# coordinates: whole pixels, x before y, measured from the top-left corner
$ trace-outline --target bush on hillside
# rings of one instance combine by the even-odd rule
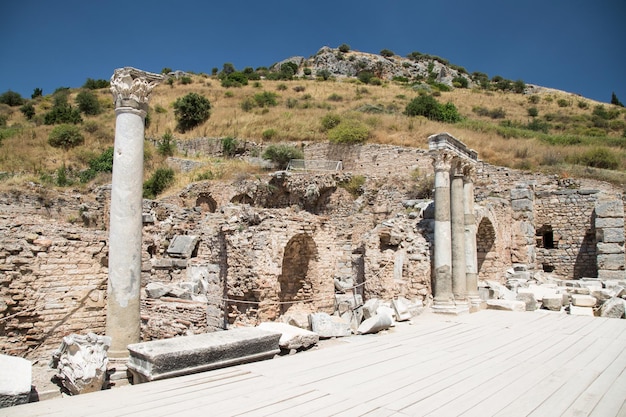
[[[105,150],[98,156],[89,160],[89,168],[79,174],[79,176],[81,183],[86,183],[95,178],[98,173],[111,173],[113,169],[113,160],[114,148],[110,147]]]
[[[238,141],[234,138],[229,136],[222,139],[221,144],[222,142],[222,151],[225,156],[229,157],[233,157],[236,153],[236,152],[238,145]]]
[[[77,126],[68,124],[61,124],[53,129],[49,135],[48,142],[52,147],[61,148],[65,150],[78,146],[84,143],[84,138]]]
[[[27,102],[27,103],[21,106],[20,110],[26,118],[27,120],[31,120],[35,115],[36,114],[35,109],[32,103],[31,102]]]
[[[143,187],[143,197],[149,199],[153,199],[164,191],[168,187],[174,182],[175,174],[172,168],[158,168],[154,173],[148,180],[144,182]]]
[[[570,158],[569,161],[575,164],[584,165],[590,167],[614,170],[618,168],[620,163],[618,155],[614,152],[606,148],[595,148]]]
[[[335,127],[341,122],[341,117],[338,115],[333,113],[329,113],[322,117],[321,121],[322,129],[326,131],[331,129]]]
[[[350,50],[350,46],[344,43],[338,47],[338,48],[340,52],[345,53],[349,52]]]
[[[343,121],[342,121],[336,126],[328,131],[328,137],[331,143],[357,144],[365,142],[369,138],[370,132],[368,127],[359,121],[354,119],[348,119]]]
[[[303,159],[304,155],[302,151],[294,146],[287,145],[281,144],[283,145],[271,145],[266,148],[262,155],[262,158],[273,162],[277,165],[278,169],[282,170],[286,169],[288,164],[290,160],[295,159]]]
[[[83,122],[82,118],[78,109],[73,108],[72,106],[66,103],[53,106],[49,112],[44,115],[44,122],[46,125],[61,124],[78,124]]]
[[[85,83],[82,87],[82,88],[94,90],[93,89],[109,88],[110,87],[110,83],[108,80],[102,79],[95,80],[88,77]]]
[[[405,114],[409,116],[423,116],[431,120],[452,123],[460,121],[461,117],[453,103],[446,103],[444,106],[437,102],[432,96],[426,95],[415,97],[406,107]]]
[[[157,146],[157,152],[161,155],[166,157],[173,156],[176,151],[177,147],[176,146],[176,142],[171,132],[167,131],[162,137]]]
[[[35,88],[33,91],[32,95],[31,93],[31,99],[36,99],[34,98],[41,97],[43,94],[43,90],[40,88]]]
[[[23,104],[24,100],[19,93],[9,90],[4,93],[0,95],[0,103],[5,104],[12,107],[19,106]]]
[[[173,105],[175,115],[177,122],[177,130],[181,132],[185,132],[194,128],[205,122],[210,116],[211,105],[208,99],[196,93],[190,93],[185,96],[178,98]]]
[[[396,54],[394,52],[388,49],[384,49],[380,51],[380,55],[384,57],[392,57]]]
[[[98,115],[101,111],[101,107],[98,99],[95,94],[90,91],[81,91],[76,98],[76,102],[78,106],[79,111],[87,115]]]
[[[277,99],[278,95],[272,92],[264,91],[265,92],[254,94],[254,100],[257,106],[262,107],[271,107],[277,105]]]

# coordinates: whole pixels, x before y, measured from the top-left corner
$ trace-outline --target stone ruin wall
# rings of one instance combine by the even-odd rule
[[[349,172],[323,175],[299,174],[230,183],[201,182],[160,201],[144,201],[142,288],[151,282],[174,283],[188,281],[195,273],[202,273],[208,284],[207,300],[195,301],[166,296],[157,299],[147,298],[142,290],[141,327],[143,340],[214,331],[229,325],[246,325],[288,314],[301,321],[310,309],[333,311],[334,280],[352,278],[365,299],[373,297],[388,299],[398,296],[430,302],[431,290],[430,264],[433,220],[427,212],[405,207],[403,201],[412,197],[410,174],[417,168],[426,175],[432,172],[432,163],[423,150],[374,145],[352,150],[353,159],[344,157],[344,164],[367,178],[364,191],[356,200],[338,185],[350,178]],[[0,353],[37,356],[55,349],[64,335],[74,332],[104,333],[106,299],[108,190],[106,186],[89,196],[71,192],[55,193],[34,186],[32,190],[0,194]],[[588,233],[595,195],[583,189],[565,192],[556,179],[482,164],[476,183],[477,236],[480,277],[504,281],[506,269],[518,262],[540,269],[547,258],[557,273],[570,277],[570,262],[536,248],[536,228],[549,221],[560,240],[571,242],[573,249]],[[171,258],[167,253],[168,245],[176,235],[198,235],[199,244],[190,259]],[[307,159],[325,159],[339,154],[336,146],[306,145]],[[582,264],[588,269],[593,262],[590,251]],[[528,192],[512,192],[522,182]],[[292,307],[283,307],[282,301],[296,301]],[[567,234],[559,228],[574,225]],[[299,260],[298,253],[306,253],[306,261]],[[576,206],[576,215],[566,208]],[[281,292],[281,284],[291,288]],[[601,193],[611,192],[597,186]]]

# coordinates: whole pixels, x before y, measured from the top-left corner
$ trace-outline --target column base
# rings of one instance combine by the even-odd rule
[[[469,303],[456,303],[448,301],[446,302],[439,302],[435,301],[433,306],[431,308],[433,312],[441,314],[450,314],[457,315],[467,313],[470,311]]]
[[[477,295],[471,295],[469,296],[468,296],[470,312],[473,313],[482,310],[486,309],[487,307],[486,303]]]
[[[127,367],[128,359],[130,358],[109,358],[108,361],[107,371],[109,380],[109,385],[117,387],[122,386],[129,385],[132,381]]]

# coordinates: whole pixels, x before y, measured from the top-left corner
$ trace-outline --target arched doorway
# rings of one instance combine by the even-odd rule
[[[213,213],[216,211],[217,205],[216,201],[207,193],[200,193],[197,198],[195,203],[195,207],[199,207],[203,212],[209,212]]]
[[[310,277],[310,262],[317,259],[317,247],[311,236],[303,233],[291,238],[287,244],[284,251],[282,266],[282,272],[279,278],[280,289],[279,298],[281,303],[280,312],[282,314],[286,313],[290,308],[296,304],[302,303],[312,299],[313,295],[313,289]]]
[[[494,227],[490,219],[486,217],[480,221],[477,230],[476,238],[477,252],[477,264],[479,277],[490,279],[494,278],[493,274],[497,272],[495,245],[496,235]]]

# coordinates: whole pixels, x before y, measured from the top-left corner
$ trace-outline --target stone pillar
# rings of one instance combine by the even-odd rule
[[[111,80],[111,87],[116,109],[116,123],[110,212],[108,276],[106,334],[111,337],[111,345],[107,355],[113,360],[122,360],[130,357],[126,345],[140,341],[140,291],[141,269],[142,226],[143,145],[144,141],[144,124],[150,92],[164,77],[127,67],[115,70]]]
[[[473,307],[477,308],[481,305],[481,301],[478,291],[478,266],[476,240],[477,228],[476,219],[474,211],[474,188],[473,184],[475,173],[475,168],[468,164],[464,169],[463,185],[464,201],[465,249],[466,275],[466,281],[467,297]]]
[[[452,267],[452,290],[456,304],[462,304],[466,297],[467,288],[466,283],[466,271],[465,234],[464,205],[463,162],[457,159],[453,165],[451,175],[451,201],[450,205],[451,223],[451,245]]]
[[[450,170],[453,157],[451,153],[444,151],[439,151],[433,155],[433,161],[435,173],[435,212],[433,268],[434,270],[433,288],[434,298],[434,310],[454,308],[454,303],[452,289],[452,273],[450,203]]]

